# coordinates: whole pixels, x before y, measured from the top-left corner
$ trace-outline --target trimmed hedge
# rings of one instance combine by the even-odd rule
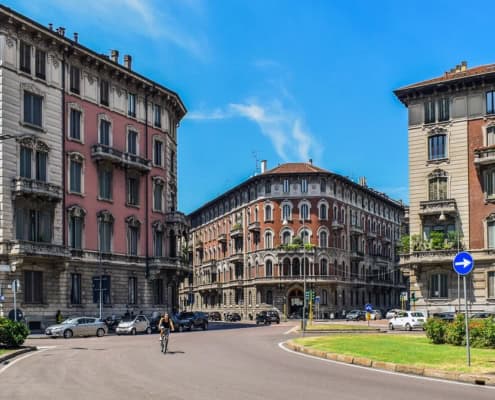
[[[0,318],[0,345],[10,348],[14,348],[19,347],[23,344],[30,332],[26,325],[24,323],[12,321],[7,318]]]
[[[425,324],[425,328],[426,334],[432,343],[437,344],[441,344],[445,343],[460,346],[466,344],[465,321],[464,314],[458,314],[453,322],[450,323],[436,318],[429,318]],[[495,319],[492,317],[484,319],[473,319],[469,321],[470,339],[470,343],[472,347],[481,348],[495,348]]]

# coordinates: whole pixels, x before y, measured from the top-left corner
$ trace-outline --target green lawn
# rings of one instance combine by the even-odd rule
[[[495,373],[495,349],[471,349],[471,369],[466,366],[466,348],[449,345],[435,345],[430,343],[426,337],[413,336],[407,335],[370,334],[370,335],[343,335],[312,338],[303,338],[295,339],[296,343],[312,348],[329,352],[369,358],[375,361],[382,361],[451,371],[466,372]]]
[[[311,330],[322,331],[329,331],[334,330],[338,331],[343,330],[371,330],[376,331],[377,327],[370,327],[363,325],[340,324],[315,324],[311,325],[307,324],[306,330],[311,331]]]

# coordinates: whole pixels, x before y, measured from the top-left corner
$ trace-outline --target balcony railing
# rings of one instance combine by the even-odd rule
[[[65,259],[70,257],[70,251],[65,247],[60,245],[49,243],[38,242],[22,241],[14,241],[5,243],[7,247],[7,251],[10,256],[25,256],[55,258]]]
[[[248,226],[248,230],[252,232],[259,232],[260,230],[260,222],[256,221],[251,223]]]
[[[434,215],[443,213],[446,214],[457,214],[456,199],[444,199],[442,200],[438,200],[420,201],[420,206],[419,215]]]
[[[151,170],[151,160],[148,160],[137,155],[129,153],[123,153],[122,155],[122,159],[123,163],[126,168],[134,169],[143,172],[147,172]]]
[[[416,251],[409,254],[400,254],[400,264],[403,265],[420,263],[424,264],[447,263],[452,264],[453,257],[457,254],[457,250],[430,250],[426,251]]]
[[[334,221],[336,220],[332,221],[332,229],[337,230],[342,229],[344,228],[344,224],[339,221]]]
[[[126,153],[107,145],[101,144],[96,144],[91,147],[91,157],[95,160],[107,160],[122,167],[133,169],[143,172],[149,172],[151,169],[151,161],[134,154],[130,153]]]
[[[479,148],[474,150],[474,162],[476,166],[477,167],[494,164],[495,162],[495,148],[493,147],[489,147],[485,148]]]
[[[12,193],[13,197],[23,196],[36,197],[45,199],[49,201],[60,201],[62,198],[62,190],[61,186],[46,182],[27,178],[20,177],[12,179]]]
[[[242,237],[243,235],[242,229],[242,225],[238,224],[237,224],[233,226],[230,233],[231,238]]]
[[[350,230],[351,234],[363,234],[363,228],[362,226],[354,225],[351,224],[350,226]]]
[[[222,233],[218,235],[218,242],[220,243],[224,243],[224,245],[227,241],[227,235],[224,233]]]

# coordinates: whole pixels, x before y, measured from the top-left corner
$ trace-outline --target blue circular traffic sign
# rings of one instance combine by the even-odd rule
[[[365,311],[369,312],[373,311],[373,309],[372,305],[368,303],[368,304],[365,305]]]
[[[467,252],[460,252],[455,255],[453,262],[453,267],[455,272],[460,275],[467,275],[473,270],[474,266],[474,262],[473,258],[471,254]]]

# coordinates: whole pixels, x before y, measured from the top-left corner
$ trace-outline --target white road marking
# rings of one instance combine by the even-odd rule
[[[299,326],[295,326],[293,327],[289,330],[285,332],[284,331],[284,335],[287,335],[295,331],[297,331],[298,327]]]
[[[55,347],[57,346],[40,346],[42,347],[37,347],[39,351],[35,351],[29,352],[24,355],[23,356],[12,359],[12,361],[8,360],[6,364],[1,368],[0,369],[0,375],[4,372],[10,367],[20,361],[27,358]]]
[[[403,377],[407,377],[412,379],[416,379],[434,381],[444,383],[460,385],[473,387],[474,386],[491,390],[495,390],[495,386],[482,385],[478,385],[474,384],[448,380],[444,379],[421,376],[417,375],[407,374],[374,368],[367,367],[326,359],[302,353],[286,348],[284,345],[285,342],[281,342],[277,345],[285,351],[296,355],[324,362],[336,364],[340,366],[345,366],[368,370],[391,375],[398,375]]]

